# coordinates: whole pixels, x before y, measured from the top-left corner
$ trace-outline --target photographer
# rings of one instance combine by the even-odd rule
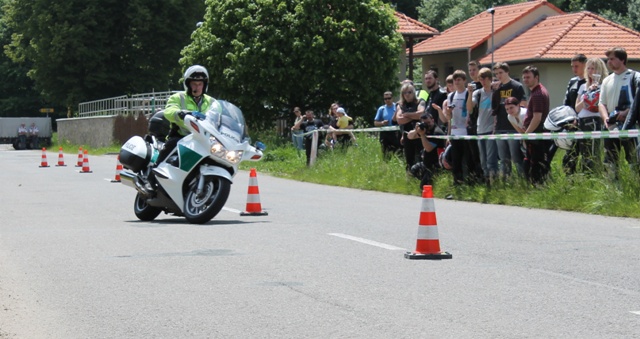
[[[432,115],[428,113],[425,113],[420,116],[420,122],[416,124],[415,128],[407,133],[407,138],[411,140],[421,139],[422,149],[420,156],[422,161],[418,162],[412,166],[410,170],[413,176],[421,180],[420,185],[421,190],[424,185],[431,185],[433,176],[438,168],[438,149],[443,149],[445,145],[445,139],[435,138],[429,138],[429,136],[445,135],[441,128],[437,126]]]

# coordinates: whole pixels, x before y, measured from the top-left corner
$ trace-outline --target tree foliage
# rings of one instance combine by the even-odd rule
[[[452,2],[445,0],[423,0],[418,9],[420,21],[425,23],[430,26],[435,28],[442,32],[447,29],[492,7],[523,2],[527,0],[463,0]]]
[[[402,42],[392,10],[379,0],[223,0],[206,0],[207,12],[203,25],[194,32],[192,43],[184,49],[181,63],[184,67],[198,63],[206,66],[210,73],[210,91],[213,95],[239,104],[251,122],[269,122],[276,111],[297,106],[325,111],[333,101],[341,102],[356,115],[371,113],[372,108],[379,103],[381,93],[396,87],[398,61]]]
[[[28,62],[15,63],[3,53],[0,53],[0,77],[3,81],[0,84],[0,116],[27,116],[31,113],[35,115],[40,105],[38,93],[33,88],[33,80],[29,79],[26,74],[30,67]],[[0,46],[5,46],[11,42],[12,31],[7,27],[4,12],[0,10]],[[8,1],[6,0],[0,0],[0,8]]]
[[[3,8],[6,25],[13,35],[10,44],[4,46],[6,54],[16,63],[30,66],[28,74],[34,81],[37,89],[46,100],[73,107],[79,102],[121,95],[128,93],[154,90],[167,90],[171,82],[177,80],[178,59],[181,48],[186,45],[196,23],[203,15],[204,3],[200,1],[184,0],[153,1],[149,0],[105,0],[97,2],[89,2],[78,0],[9,0]]]

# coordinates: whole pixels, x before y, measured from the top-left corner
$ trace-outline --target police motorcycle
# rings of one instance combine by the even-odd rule
[[[226,101],[218,100],[221,110],[214,107],[205,113],[194,112],[184,115],[185,126],[191,133],[180,140],[172,152],[161,163],[156,163],[166,135],[169,130],[169,123],[164,117],[162,112],[155,113],[149,124],[149,133],[145,137],[135,136],[129,139],[121,148],[120,161],[124,169],[121,173],[121,182],[137,190],[134,205],[134,213],[142,221],[152,221],[162,212],[183,216],[191,223],[199,224],[206,223],[217,215],[225,204],[230,192],[230,186],[242,160],[259,161],[263,156],[264,144],[257,142],[255,147],[251,145],[242,111],[234,105]]]

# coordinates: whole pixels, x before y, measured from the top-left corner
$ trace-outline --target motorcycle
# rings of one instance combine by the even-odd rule
[[[169,129],[169,122],[165,119],[162,112],[155,113],[149,124],[149,133],[145,137],[135,136],[131,138],[120,148],[120,161],[124,168],[121,172],[121,182],[137,190],[134,205],[134,214],[142,221],[152,221],[162,212],[184,217],[191,223],[199,224],[206,223],[217,215],[225,204],[230,192],[230,186],[242,160],[259,161],[263,156],[264,144],[258,142],[251,147],[242,110],[227,101],[218,100],[221,110],[214,107],[205,113],[186,114],[184,118],[185,126],[191,133],[179,140],[173,151],[162,161],[156,164],[159,153]]]

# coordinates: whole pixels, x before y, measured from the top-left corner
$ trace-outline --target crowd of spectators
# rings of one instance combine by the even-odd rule
[[[566,93],[548,93],[536,65],[527,66],[517,76],[522,82],[511,77],[509,64],[502,62],[495,63],[492,68],[482,67],[475,61],[469,62],[467,70],[458,70],[445,77],[445,86],[440,86],[438,71],[430,70],[423,75],[422,89],[418,91],[410,80],[401,82],[399,97],[396,101],[391,90],[383,93],[383,103],[377,110],[374,120],[375,127],[399,126],[399,131],[383,131],[378,134],[385,160],[394,155],[404,158],[407,175],[420,178],[420,185],[432,184],[433,175],[440,170],[451,170],[455,185],[483,183],[489,185],[495,181],[517,175],[525,178],[534,185],[543,184],[549,175],[551,162],[559,146],[566,150],[561,165],[567,174],[608,170],[616,174],[622,154],[630,166],[637,169],[638,153],[637,138],[618,138],[566,140],[532,140],[473,138],[447,138],[442,136],[457,136],[548,132],[545,121],[554,118],[548,114],[558,108],[550,107],[550,95],[564,95],[563,109],[570,108],[572,118],[561,127],[567,131],[629,130],[636,127],[639,117],[640,74],[626,67],[627,55],[625,48],[615,47],[605,51],[606,65],[600,56],[587,57],[577,53],[571,60],[571,68],[574,75],[568,82]],[[343,137],[344,142],[356,143],[353,133],[344,129],[353,128],[352,121],[338,103],[334,103],[329,110],[330,122],[326,127],[307,112],[307,119],[297,116],[294,131],[294,143],[300,132],[325,127],[327,131],[325,143],[330,149]]]

